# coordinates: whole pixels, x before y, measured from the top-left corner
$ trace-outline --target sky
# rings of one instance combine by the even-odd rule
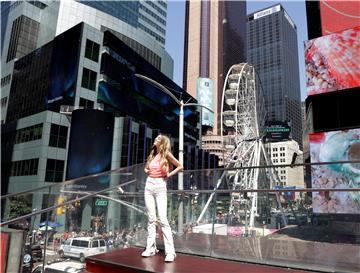
[[[167,26],[166,29],[166,43],[165,48],[174,60],[174,76],[173,80],[180,86],[182,86],[183,78],[184,29],[185,11],[185,1],[168,0]],[[280,3],[294,22],[297,27],[298,43],[299,71],[301,94],[301,101],[305,100],[306,96],[306,88],[304,61],[304,50],[303,43],[307,38],[307,27],[306,16],[305,1],[294,0],[280,1],[267,1],[247,0],[247,13],[249,14]]]

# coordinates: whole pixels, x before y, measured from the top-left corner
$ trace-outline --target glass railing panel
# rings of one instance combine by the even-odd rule
[[[241,168],[223,170],[216,197],[216,217],[213,224],[225,224],[227,228],[227,233],[225,237],[214,234],[212,250],[211,255],[215,257],[243,261],[331,272],[335,271],[356,272],[360,270],[360,257],[351,253],[360,253],[359,229],[360,225],[359,173],[357,170],[358,162],[344,163],[323,163],[302,165],[295,162],[293,165],[286,164],[261,167],[262,171],[258,172],[256,187],[248,185],[252,183],[250,169],[256,169],[256,166],[245,171]],[[192,172],[193,177],[195,172],[201,182],[204,170]]]
[[[212,244],[213,222],[214,217],[216,200],[215,198],[209,203],[208,208],[199,222],[196,222],[210,198],[211,193],[200,193],[196,190],[191,190],[182,194],[176,193],[168,193],[168,216],[174,235],[174,240],[176,251],[191,254],[206,256],[210,256]],[[183,217],[179,217],[179,208],[182,204],[183,208]],[[178,224],[182,221],[181,226]]]
[[[121,192],[124,191],[137,191],[140,189],[142,181],[144,180],[143,164],[127,168],[122,168],[117,170],[66,181],[61,183],[47,185],[37,188],[27,190],[23,193],[17,194],[10,194],[3,196],[1,200],[2,204],[1,219],[2,224],[12,220],[22,215],[28,214],[47,209],[56,209],[56,207],[67,207],[72,208],[76,200],[76,203],[95,193],[99,194],[116,189]],[[23,204],[26,208],[23,212],[18,210],[15,212],[10,213],[9,208],[11,202],[16,203],[19,198],[21,199]]]

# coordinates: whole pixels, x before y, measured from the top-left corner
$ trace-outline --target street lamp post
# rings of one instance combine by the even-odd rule
[[[171,91],[161,84],[154,80],[146,76],[139,74],[133,74],[137,77],[155,86],[168,95],[178,104],[180,108],[179,117],[179,161],[183,166],[184,162],[184,107],[191,106],[198,106],[203,107],[213,113],[213,110],[203,105],[195,103],[185,103],[181,100],[177,99]],[[181,199],[179,206],[178,213],[178,233],[181,234],[183,233],[183,203]],[[183,190],[183,172],[179,172],[178,177],[178,190]],[[200,122],[201,124],[201,119]]]

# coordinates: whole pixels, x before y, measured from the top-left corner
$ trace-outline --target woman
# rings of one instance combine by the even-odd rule
[[[163,135],[159,135],[155,139],[152,149],[149,156],[144,170],[148,175],[145,187],[145,201],[148,217],[148,232],[147,245],[145,251],[141,253],[143,257],[149,257],[155,255],[158,251],[156,248],[156,206],[157,204],[158,214],[163,235],[166,255],[165,262],[173,262],[176,256],[173,241],[172,232],[167,217],[167,187],[166,182],[168,178],[173,176],[184,169],[183,168],[182,164],[172,155],[170,142],[169,138]],[[171,165],[173,165],[177,168],[171,171]]]

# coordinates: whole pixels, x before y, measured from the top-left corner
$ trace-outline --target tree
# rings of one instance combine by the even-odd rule
[[[13,219],[20,216],[31,213],[32,211],[30,202],[27,200],[25,196],[16,196],[18,197],[14,197],[10,202],[9,207],[9,219]]]

